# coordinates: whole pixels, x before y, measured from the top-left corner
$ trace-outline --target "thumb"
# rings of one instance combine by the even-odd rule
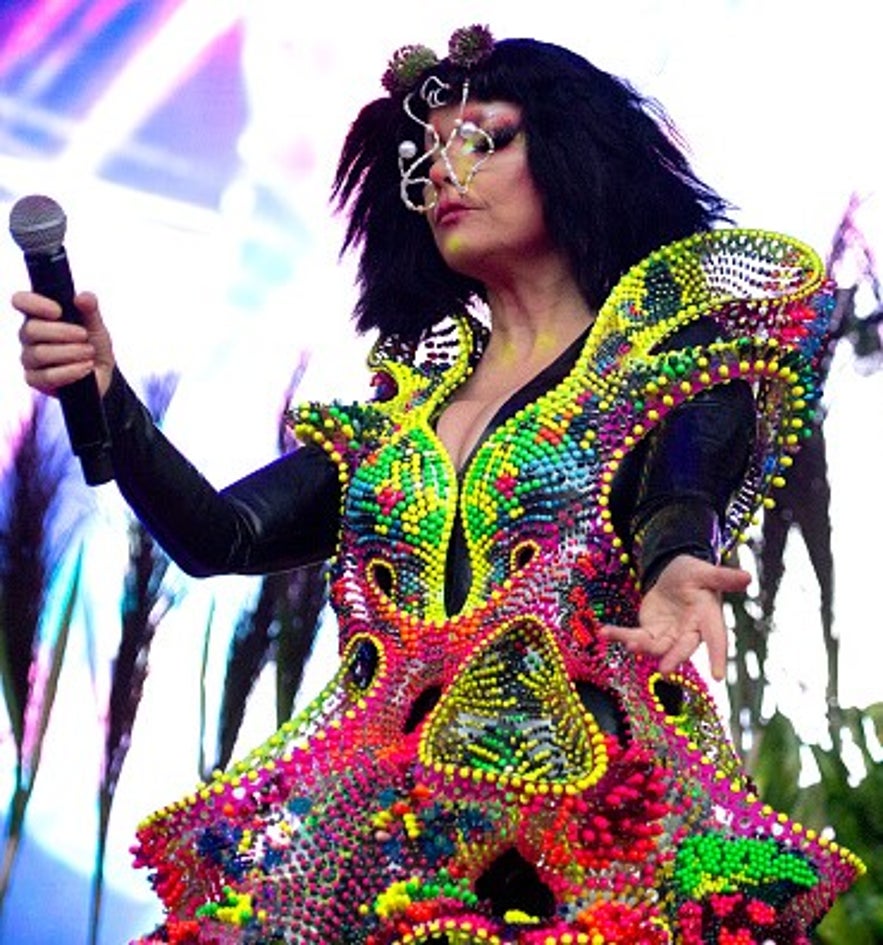
[[[94,369],[100,392],[103,396],[109,387],[115,365],[112,340],[101,315],[97,297],[92,292],[81,292],[74,298],[74,303],[78,310],[94,350]]]
[[[104,327],[100,312],[98,300],[94,293],[90,292],[79,292],[73,301],[82,318],[83,324],[91,333]]]

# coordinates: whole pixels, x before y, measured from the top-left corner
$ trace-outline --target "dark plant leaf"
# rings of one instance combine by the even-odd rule
[[[273,640],[272,636],[276,612],[279,583],[283,575],[270,575],[261,580],[257,599],[253,609],[245,612],[239,617],[229,651],[220,712],[217,753],[213,768],[224,769],[229,763],[244,716],[247,701],[262,670],[270,656]]]
[[[119,649],[112,666],[103,762],[99,785],[98,800],[99,815],[95,865],[93,873],[90,924],[90,943],[97,943],[101,915],[107,835],[113,803],[121,772],[131,744],[131,738],[148,671],[150,650],[158,625],[176,601],[175,596],[163,587],[170,560],[139,521],[133,520],[129,527],[129,559],[121,605],[121,633]],[[145,404],[159,424],[162,420],[177,385],[177,375],[170,374],[148,379],[145,386]]]
[[[6,834],[0,874],[0,909],[4,904],[16,861],[27,807],[33,790],[66,647],[72,613],[79,586],[80,554],[74,555],[72,570],[60,575],[58,566],[67,550],[67,543],[79,520],[75,513],[65,532],[54,533],[57,497],[69,465],[51,423],[52,403],[38,394],[12,446],[11,461],[0,486],[0,675],[16,751],[14,784],[6,822]],[[57,578],[58,608],[48,606],[52,585]]]
[[[793,809],[798,797],[798,782],[801,770],[800,741],[790,720],[777,711],[763,729],[751,774],[758,787],[760,796],[775,809],[788,813]]]
[[[58,448],[50,439],[47,431],[48,401],[38,395],[34,400],[32,412],[24,422],[12,451],[12,461],[0,488],[0,596],[0,663],[3,673],[3,687],[17,750],[21,751],[24,728],[24,716],[29,697],[29,677],[40,619],[45,606],[52,572],[62,550],[49,545],[50,525],[56,496],[65,472],[65,466]]]
[[[327,565],[323,563],[302,568],[288,575],[288,582],[279,588],[279,626],[275,651],[277,671],[277,725],[281,725],[291,717],[294,705],[303,681],[306,666],[313,649],[320,623],[321,614],[327,601]]]
[[[130,555],[121,610],[122,631],[119,649],[113,664],[105,745],[105,763],[101,782],[102,790],[112,795],[115,790],[130,743],[131,735],[148,672],[149,652],[158,625],[175,601],[174,596],[163,590],[163,582],[170,560],[140,523],[130,525]]]

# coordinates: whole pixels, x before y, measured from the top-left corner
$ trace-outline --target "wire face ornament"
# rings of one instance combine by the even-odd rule
[[[448,43],[448,59],[452,65],[467,72],[460,98],[460,113],[451,132],[443,143],[438,132],[431,124],[415,115],[411,106],[415,94],[432,110],[448,105],[452,86],[436,76],[428,76],[416,90],[421,75],[441,62],[430,47],[419,44],[406,45],[395,51],[381,80],[383,87],[392,95],[406,93],[403,103],[404,113],[423,129],[425,145],[422,154],[419,146],[412,140],[401,141],[398,150],[398,166],[401,178],[400,193],[402,201],[409,210],[425,214],[438,203],[437,193],[427,200],[427,193],[433,189],[428,173],[437,156],[441,158],[447,177],[460,195],[465,194],[478,169],[494,151],[495,143],[491,134],[474,123],[462,120],[469,93],[469,71],[490,57],[494,49],[494,39],[487,26],[475,24],[454,31]],[[478,155],[463,177],[457,173],[448,150],[458,141],[462,143],[462,155]],[[421,196],[418,201],[411,198],[412,188],[418,188]]]
[[[415,115],[411,106],[414,92],[408,94],[403,101],[404,113],[423,129],[427,146],[421,155],[415,141],[407,140],[400,143],[398,150],[398,165],[401,178],[400,193],[402,201],[409,210],[425,214],[435,207],[438,201],[438,194],[427,174],[438,156],[442,160],[446,177],[454,186],[458,194],[465,195],[478,170],[495,151],[495,143],[491,134],[473,121],[464,120],[463,116],[469,93],[468,78],[463,85],[460,101],[460,112],[444,142],[435,126]],[[429,76],[416,94],[433,110],[447,105],[451,87],[436,76]],[[476,156],[464,174],[457,172],[449,151],[454,144],[460,144],[462,156]],[[412,199],[409,192],[413,188],[419,188],[421,195],[431,194],[428,200],[421,197],[419,204]]]

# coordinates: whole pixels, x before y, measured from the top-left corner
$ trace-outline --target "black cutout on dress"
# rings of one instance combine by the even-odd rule
[[[514,556],[514,562],[516,570],[521,570],[526,567],[535,556],[537,551],[536,546],[531,543],[524,543],[515,549]]]
[[[591,682],[584,680],[576,680],[575,687],[583,705],[592,715],[603,732],[614,735],[624,747],[627,743],[627,725],[626,716],[618,701],[613,694]]]
[[[384,562],[377,561],[372,563],[371,567],[371,571],[374,582],[384,594],[388,597],[392,595],[393,587],[393,572],[390,566]]]
[[[415,730],[423,720],[431,711],[437,703],[441,695],[441,686],[433,685],[424,689],[413,702],[403,728],[404,734],[409,734]]]
[[[502,918],[508,910],[518,910],[539,918],[551,918],[555,913],[556,907],[555,898],[548,886],[541,880],[535,867],[514,848],[509,848],[495,860],[478,878],[475,885],[475,893],[480,899],[489,901],[494,916]]]
[[[360,689],[365,690],[370,686],[376,674],[379,661],[377,646],[372,640],[364,639],[358,644],[352,657],[349,669],[349,673],[353,683]]]
[[[683,688],[678,684],[662,679],[657,679],[653,684],[654,694],[662,705],[667,715],[672,716],[678,716],[683,712],[685,703],[685,694]]]

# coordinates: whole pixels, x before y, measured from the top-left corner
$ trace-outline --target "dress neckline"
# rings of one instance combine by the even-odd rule
[[[458,479],[462,479],[478,451],[491,435],[517,412],[551,390],[565,379],[574,368],[583,350],[593,326],[590,324],[548,365],[539,371],[535,376],[513,391],[492,416],[459,467],[455,467]]]

